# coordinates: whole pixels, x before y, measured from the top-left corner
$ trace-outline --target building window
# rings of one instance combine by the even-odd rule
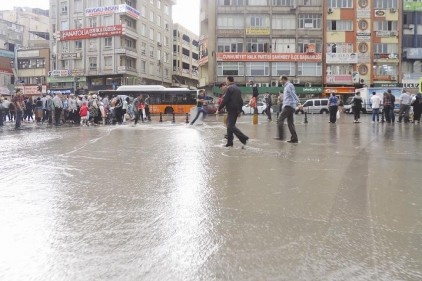
[[[393,44],[385,43],[374,43],[373,46],[374,54],[397,54],[398,52],[398,44],[391,43]],[[377,59],[377,57],[374,58]]]
[[[146,55],[146,51],[147,45],[145,42],[141,42],[141,55],[145,55],[144,56]]]
[[[251,6],[268,6],[268,0],[248,0],[248,4]]]
[[[155,48],[152,46],[150,46],[149,52],[150,50],[149,54],[150,52],[150,58],[154,58],[154,56]]]
[[[62,52],[65,52],[66,53],[70,51],[69,48],[69,42],[62,42],[61,44],[61,48]]]
[[[141,16],[144,18],[146,18],[146,9],[144,5],[141,5],[140,10]]]
[[[275,6],[292,6],[292,2],[294,1],[291,0],[272,0],[272,5]]]
[[[353,53],[354,51],[354,44],[350,43],[328,43],[326,46],[326,53]]]
[[[45,66],[45,60],[43,59],[19,59],[18,62],[18,69],[29,69],[44,68]]]
[[[152,11],[150,11],[150,15],[149,18],[151,22],[154,22],[154,12]]]
[[[156,18],[156,20],[157,26],[161,27],[161,16],[157,15]]]
[[[91,17],[87,19],[89,20],[88,21],[89,27],[93,28],[91,27],[97,27],[97,18],[95,17]]]
[[[218,5],[221,6],[244,6],[246,4],[246,0],[218,0]]]
[[[353,71],[353,66],[344,64],[338,65],[332,64],[334,65],[327,66],[327,70],[326,71],[327,75],[351,75],[351,74]]]
[[[322,74],[322,63],[319,62],[315,63],[311,63],[299,62],[298,65],[298,71],[297,75],[300,76],[321,76]]]
[[[295,63],[293,62],[273,62],[272,65],[272,76],[280,76],[284,75],[289,76],[294,76],[296,75],[295,70]]]
[[[68,30],[69,28],[69,22],[67,21],[61,21],[61,30]]]
[[[103,25],[106,26],[110,26],[114,24],[114,17],[110,16],[104,16],[103,21]]]
[[[164,46],[168,46],[170,41],[169,38],[170,37],[165,36],[164,39]]]
[[[220,29],[243,29],[244,27],[244,20],[243,15],[229,14],[221,14],[217,16],[217,27]]]
[[[332,31],[353,31],[353,21],[349,20],[328,20],[327,23],[327,30]]]
[[[92,70],[96,70],[97,68],[97,57],[89,57],[89,69]]]
[[[383,63],[379,65],[377,64],[376,64],[373,66],[374,70],[374,75],[377,76],[397,76],[398,70],[398,65],[388,64]]]
[[[82,28],[82,19],[74,19],[74,27],[75,29],[79,29]]]
[[[104,67],[109,68],[113,67],[112,66],[112,56],[105,56],[104,59]]]
[[[104,39],[104,47],[107,48],[111,48],[112,46],[112,37],[107,37],[105,38]]]
[[[239,38],[218,38],[217,43],[217,48],[218,52],[242,52],[244,51],[243,46],[243,39]]]
[[[293,38],[273,38],[272,41],[271,48],[273,53],[294,53],[296,52],[295,43],[296,40]]]
[[[154,40],[154,29],[152,28],[150,28],[149,32],[149,36],[150,40]]]
[[[251,15],[247,17],[247,22],[249,22],[249,26],[252,27],[269,27],[269,18],[268,16],[260,15]]]
[[[269,62],[246,62],[246,75],[249,76],[269,76],[270,72]]]
[[[156,5],[157,3],[157,8],[160,9],[161,9],[161,0],[157,0]]]
[[[374,21],[374,31],[397,31],[397,21],[387,21],[383,20],[385,21]]]
[[[235,76],[243,76],[244,74],[244,63],[240,62],[219,62],[217,66],[218,77],[219,76],[226,76],[230,75]]]
[[[291,15],[287,15],[283,14],[284,15],[273,15],[272,20],[272,29],[280,29],[284,30],[288,29],[292,30],[296,28],[296,15],[292,14]]]
[[[246,48],[247,52],[267,52],[271,51],[269,50],[270,45],[268,42],[268,38],[247,38],[246,41]]]
[[[141,28],[140,33],[141,35],[146,37],[146,25],[145,24],[141,24]]]
[[[298,5],[301,6],[316,6],[321,7],[322,5],[322,0],[296,0]]]
[[[161,33],[157,32],[156,39],[157,43],[161,43]]]
[[[67,1],[64,1],[60,2],[61,15],[62,14],[68,14],[68,5]]]
[[[397,8],[397,0],[374,0],[373,3],[373,8],[376,9],[384,9]]]
[[[321,21],[322,23],[321,15],[319,14],[299,14],[298,19],[298,28],[301,29],[321,29]]]
[[[315,52],[318,53],[322,53],[323,46],[322,41],[321,39],[314,39],[310,38],[308,39],[298,39],[297,50],[297,52],[302,53],[307,53],[309,49],[309,45],[314,45],[315,47]]]
[[[89,42],[89,50],[92,51],[97,49],[97,40],[95,39],[90,39]]]
[[[141,73],[146,73],[146,61],[141,60],[140,65],[140,69]]]
[[[77,12],[82,12],[82,0],[74,0],[74,11]]]
[[[351,0],[328,0],[327,5],[328,8],[353,8],[353,1]]]
[[[170,14],[170,9],[168,5],[164,5],[164,13],[169,16]]]
[[[82,49],[82,41],[80,40],[78,40],[74,42],[75,46],[75,49]]]
[[[124,47],[131,49],[136,49],[136,40],[129,38],[126,38],[122,39],[123,48]]]

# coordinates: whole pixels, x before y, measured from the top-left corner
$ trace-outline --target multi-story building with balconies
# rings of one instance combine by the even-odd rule
[[[89,90],[112,89],[119,85],[136,84],[153,84],[172,85],[172,63],[171,59],[172,47],[172,5],[176,4],[174,0],[62,0],[58,1],[50,1],[50,17],[53,57],[51,70],[68,70],[69,75],[83,87]],[[56,77],[55,82],[59,84],[61,79],[70,86],[69,77]]]
[[[198,87],[199,75],[199,36],[190,31],[181,25],[176,23],[173,27],[173,86],[190,87]]]
[[[422,77],[422,2],[419,2],[404,0],[403,4],[402,33],[403,38],[402,43],[403,50],[402,59],[402,79],[403,87],[412,88],[416,91],[420,90],[417,87],[420,82]]]
[[[201,0],[200,17],[201,24],[200,51],[200,63],[201,71],[200,86],[215,86],[218,82],[223,82],[228,75],[234,76],[236,83],[244,86],[251,80],[258,84],[260,93],[267,92],[277,93],[281,89],[278,84],[280,75],[287,75],[295,85],[299,94],[322,94],[323,74],[322,58],[323,46],[323,23],[322,0],[219,0],[213,1]],[[249,88],[244,88],[242,92],[251,92]]]

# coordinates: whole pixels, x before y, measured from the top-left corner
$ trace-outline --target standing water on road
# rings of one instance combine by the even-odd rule
[[[327,124],[327,116],[308,116],[309,124],[302,124],[302,117],[295,117],[299,144],[275,141],[276,124],[262,120],[258,125],[252,125],[251,117],[241,117],[238,127],[251,138],[244,150],[236,140],[233,148],[224,148],[225,127],[210,116],[202,126],[188,126],[182,123],[143,124],[138,126],[69,127],[15,131],[3,128],[0,134],[2,172],[0,176],[0,280],[413,280],[422,280],[422,191],[421,186],[422,126],[410,124],[371,124],[369,118],[358,125],[346,114],[335,124]]]

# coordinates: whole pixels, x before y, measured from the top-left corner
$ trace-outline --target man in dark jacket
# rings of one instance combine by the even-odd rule
[[[227,137],[228,141],[227,142],[226,147],[232,147],[233,143],[234,135],[245,145],[249,138],[240,131],[236,126],[237,117],[241,113],[243,102],[241,95],[241,91],[235,83],[234,85],[234,79],[232,76],[228,76],[226,80],[228,86],[222,102],[219,106],[218,110],[221,111],[225,106],[227,113]]]

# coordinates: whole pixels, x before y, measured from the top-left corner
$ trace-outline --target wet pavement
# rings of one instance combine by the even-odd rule
[[[275,122],[268,123],[262,115],[258,125],[252,125],[251,116],[241,117],[238,127],[251,138],[245,150],[237,139],[233,148],[224,148],[222,117],[209,116],[203,125],[187,126],[180,117],[175,124],[154,122],[137,126],[73,127],[50,128],[24,124],[25,130],[14,131],[10,125],[0,129],[0,161],[2,169],[0,176],[0,280],[422,280],[422,125],[406,124],[371,124],[369,116],[364,116],[361,124],[352,124],[352,116],[343,115],[337,124],[328,124],[328,116],[308,115],[309,124],[303,124],[304,115],[295,116],[300,144],[292,144],[273,140],[276,134]]]

